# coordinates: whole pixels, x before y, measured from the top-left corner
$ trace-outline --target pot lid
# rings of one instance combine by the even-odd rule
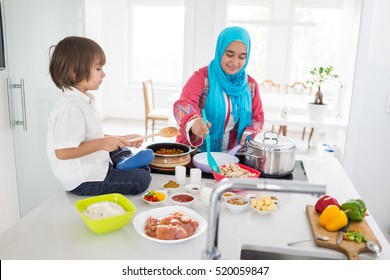
[[[257,134],[254,139],[250,140],[247,141],[247,145],[264,150],[281,151],[288,151],[295,150],[296,148],[296,144],[291,138],[284,136],[283,136],[278,133],[274,131],[268,131]]]

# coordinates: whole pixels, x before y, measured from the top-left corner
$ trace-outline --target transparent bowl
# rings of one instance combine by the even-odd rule
[[[101,195],[83,199],[76,201],[75,205],[80,216],[86,225],[95,233],[100,234],[115,231],[120,229],[130,221],[136,209],[135,205],[131,201],[121,194],[116,193]],[[111,217],[99,219],[91,219],[87,217],[84,213],[88,206],[98,202],[102,202],[105,201],[114,202],[122,206],[126,213],[124,214]]]
[[[208,207],[209,207],[210,203],[211,196],[214,189],[216,185],[216,183],[212,181],[203,181],[201,184],[200,197],[200,201],[201,201],[203,206]]]

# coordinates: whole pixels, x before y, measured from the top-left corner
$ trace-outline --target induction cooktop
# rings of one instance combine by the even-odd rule
[[[262,174],[261,173],[260,178],[265,178],[280,179],[287,180],[304,181],[308,181],[308,180],[304,166],[303,162],[300,160],[295,162],[295,165],[292,173],[285,176],[279,177],[281,176],[266,176]],[[151,167],[151,172],[154,173],[163,174],[174,175],[175,171],[174,169],[157,169],[153,167]],[[202,178],[207,179],[214,179],[213,175],[209,173],[203,172],[202,173]],[[190,168],[195,168],[193,167],[192,162],[187,165],[186,164],[187,177],[189,177],[190,173]]]

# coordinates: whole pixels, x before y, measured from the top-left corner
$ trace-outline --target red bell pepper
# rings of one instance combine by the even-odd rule
[[[335,205],[340,208],[340,206],[338,202],[335,198],[328,195],[323,195],[325,196],[320,197],[316,203],[315,206],[315,211],[320,214],[324,211],[327,206],[331,205]]]

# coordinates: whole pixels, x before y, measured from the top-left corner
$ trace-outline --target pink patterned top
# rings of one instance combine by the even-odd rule
[[[194,72],[183,88],[180,98],[174,104],[173,109],[174,115],[180,129],[181,135],[177,136],[176,140],[178,143],[182,143],[196,147],[202,144],[202,139],[193,134],[190,129],[192,125],[192,121],[198,118],[201,118],[201,111],[204,106],[209,91],[209,87],[207,73],[207,66],[206,66]],[[244,130],[244,135],[249,135],[259,133],[263,127],[264,121],[264,113],[257,82],[253,78],[248,75],[248,83],[252,97],[252,123]],[[226,95],[226,109],[227,111],[225,121],[225,133],[227,137],[223,137],[226,141],[224,148],[230,149],[237,145],[237,126],[230,117],[230,101],[228,95]]]

